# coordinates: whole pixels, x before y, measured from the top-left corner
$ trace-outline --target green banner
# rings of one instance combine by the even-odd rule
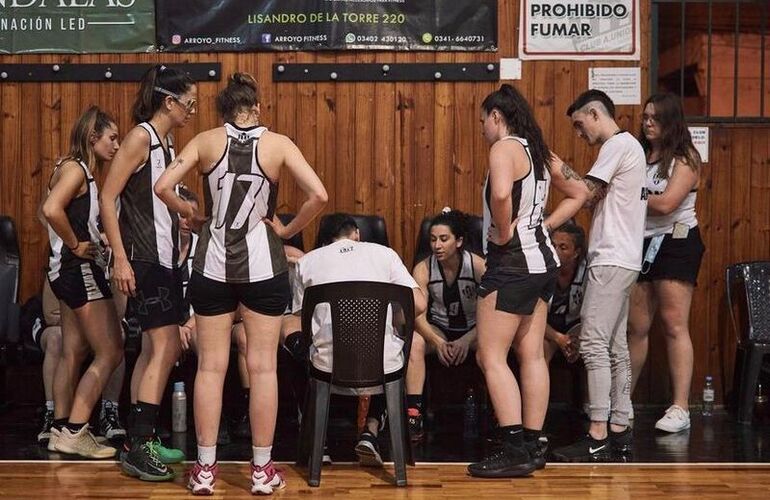
[[[154,51],[155,27],[154,0],[0,0],[0,54],[31,53],[105,53]]]

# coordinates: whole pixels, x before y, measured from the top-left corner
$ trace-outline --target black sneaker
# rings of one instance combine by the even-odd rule
[[[546,458],[548,447],[548,438],[545,436],[540,436],[537,440],[529,441],[525,441],[525,447],[536,466],[538,470],[544,469],[546,464]]]
[[[419,442],[424,438],[423,417],[420,411],[416,408],[409,408],[407,412],[409,433],[412,442]]]
[[[148,440],[143,442],[135,442],[130,450],[124,451],[121,457],[121,468],[123,472],[130,476],[139,478],[140,480],[156,482],[173,480],[175,476],[174,471],[161,462],[156,449],[156,441]]]
[[[51,429],[53,425],[54,415],[54,411],[46,408],[42,413],[42,419],[41,430],[37,436],[37,440],[39,444],[44,442],[50,439]]]
[[[126,436],[126,431],[120,423],[118,409],[111,401],[106,401],[101,412],[99,424],[98,434],[110,439],[118,438]]]
[[[556,460],[564,462],[588,462],[607,461],[611,458],[610,447],[610,443],[608,438],[601,440],[594,439],[590,434],[586,434],[583,438],[570,445],[558,448],[553,451],[553,455]]]
[[[367,431],[363,431],[359,437],[359,440],[354,449],[356,454],[358,457],[360,465],[370,467],[381,467],[383,464],[376,437],[371,433]]]
[[[486,478],[508,478],[521,477],[529,475],[537,469],[537,465],[524,447],[517,447],[504,443],[502,447],[480,462],[470,464],[467,469],[471,476]]]
[[[609,439],[613,458],[620,461],[630,461],[633,453],[633,434],[632,429],[629,425],[624,431],[618,432],[609,431]]]

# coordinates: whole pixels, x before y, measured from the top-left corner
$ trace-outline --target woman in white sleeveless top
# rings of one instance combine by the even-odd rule
[[[688,326],[692,296],[704,250],[695,210],[695,203],[701,168],[700,157],[693,145],[679,98],[671,94],[657,94],[650,97],[645,104],[640,138],[647,160],[648,209],[645,229],[644,258],[642,269],[631,296],[629,316],[628,344],[632,367],[632,393],[646,360],[648,349],[648,334],[655,314],[659,313],[664,329],[673,398],[672,404],[655,426],[659,431],[678,432],[690,427],[688,403],[694,362],[693,348]]]

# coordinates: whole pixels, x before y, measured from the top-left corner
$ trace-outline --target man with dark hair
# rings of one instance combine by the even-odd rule
[[[614,104],[606,94],[598,90],[589,90],[581,95],[566,111],[578,135],[590,145],[600,145],[599,157],[583,180],[591,193],[585,205],[594,209],[588,243],[586,289],[581,312],[580,353],[587,369],[590,425],[588,434],[574,444],[554,450],[554,457],[564,461],[599,461],[609,459],[612,453],[630,453],[632,436],[629,424],[631,374],[626,332],[630,291],[641,268],[643,235],[646,213],[646,161],[642,147],[633,135],[620,129],[614,119]],[[565,177],[579,177],[565,163],[561,168]]]
[[[354,219],[348,215],[338,213],[325,217],[321,232],[326,245],[308,253],[296,262],[297,278],[294,289],[293,314],[300,314],[305,289],[311,286],[344,281],[371,281],[396,284],[409,287],[413,292],[416,317],[426,310],[426,300],[420,288],[404,265],[396,252],[389,248],[375,243],[361,242],[358,228]],[[372,397],[366,428],[360,437],[356,450],[362,465],[382,465],[376,438],[384,419],[384,398],[381,394]],[[314,313],[313,324],[318,326],[312,333],[312,342],[309,349],[310,361],[315,367],[323,371],[331,371],[332,343],[331,316],[328,308],[318,307]],[[403,341],[394,333],[386,336],[383,365],[386,374],[395,372],[403,367]]]

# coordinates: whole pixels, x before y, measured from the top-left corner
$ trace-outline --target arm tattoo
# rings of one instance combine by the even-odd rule
[[[583,179],[590,192],[590,196],[586,203],[586,207],[592,208],[600,201],[606,196],[608,189],[608,185],[602,182],[594,180],[593,178],[587,177]]]
[[[581,180],[580,175],[575,172],[567,163],[563,163],[561,167],[561,172],[566,180],[573,180],[571,179]]]

